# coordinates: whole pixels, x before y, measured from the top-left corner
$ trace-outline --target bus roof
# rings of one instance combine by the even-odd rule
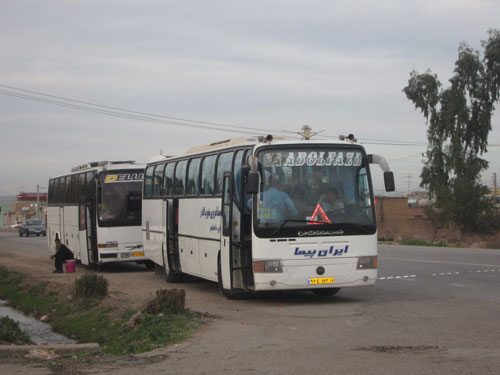
[[[227,139],[222,141],[216,142],[206,145],[192,147],[184,154],[173,156],[156,155],[151,158],[148,164],[154,164],[171,159],[181,158],[186,156],[193,155],[231,148],[239,146],[249,146],[258,147],[272,144],[279,145],[309,144],[344,144],[363,146],[357,142],[341,136],[337,139],[326,140],[314,139],[305,140],[285,138],[286,137],[267,135],[269,136],[263,136],[243,137]]]
[[[98,172],[103,171],[110,170],[131,169],[135,169],[144,170],[145,166],[144,164],[135,164],[135,161],[101,161],[99,162],[91,162],[87,163],[71,168],[71,172],[67,173],[64,173],[50,177],[50,179],[62,177],[71,175],[87,171],[97,170]]]
[[[265,142],[266,138],[262,136],[255,136],[253,137],[243,137],[227,139],[222,141],[212,143],[207,145],[197,146],[191,148],[187,151],[186,155],[200,153],[215,150],[233,147],[233,146],[254,145],[260,143]],[[278,140],[283,140],[286,138],[280,137],[273,137],[273,139]]]
[[[135,161],[130,160],[128,161],[103,161],[91,162],[79,165],[71,169],[71,172],[77,172],[94,168],[103,167],[108,167],[114,165],[125,164],[134,165]]]

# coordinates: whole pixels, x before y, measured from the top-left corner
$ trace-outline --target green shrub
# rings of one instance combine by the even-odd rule
[[[21,330],[16,322],[7,316],[0,318],[0,344],[12,344],[16,345],[31,344],[33,343],[29,337]]]
[[[74,293],[75,297],[103,297],[107,295],[108,291],[108,284],[107,280],[103,277],[98,275],[94,273],[87,272],[81,277],[75,280],[74,285]]]

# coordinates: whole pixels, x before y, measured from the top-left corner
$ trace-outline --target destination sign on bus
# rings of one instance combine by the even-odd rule
[[[112,183],[131,182],[142,182],[144,174],[142,173],[121,173],[119,174],[110,174],[106,175],[104,183]]]
[[[362,162],[362,153],[358,151],[351,151],[347,152],[341,151],[313,151],[309,152],[301,151],[291,152],[286,153],[276,152],[271,152],[264,154],[263,163],[265,167],[297,167],[306,165],[307,166],[336,166],[353,167],[361,166]]]

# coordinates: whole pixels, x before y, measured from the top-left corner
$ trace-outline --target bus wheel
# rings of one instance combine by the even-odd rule
[[[227,298],[230,299],[244,299],[248,298],[248,293],[244,292],[236,292],[229,289],[224,289],[223,286],[222,280],[221,261],[220,256],[219,254],[218,261],[218,267],[217,271],[218,281],[219,292]]]
[[[162,248],[163,268],[163,272],[165,280],[169,283],[177,283],[182,281],[182,276],[183,276],[181,272],[175,272],[170,270],[164,254],[163,248]]]
[[[320,289],[314,289],[312,290],[313,294],[317,295],[318,296],[329,296],[337,294],[339,292],[341,288],[324,288]]]

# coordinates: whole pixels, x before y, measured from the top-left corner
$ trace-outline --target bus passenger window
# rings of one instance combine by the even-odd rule
[[[153,189],[152,196],[155,197],[159,197],[162,195],[163,181],[163,173],[164,165],[162,164],[156,166],[154,173],[153,185]]]
[[[165,167],[164,178],[164,183],[163,192],[165,196],[172,196],[173,192],[173,187],[174,173],[175,163],[170,163]]]
[[[144,183],[144,198],[150,198],[152,197],[153,187],[153,179],[154,165],[148,167],[145,172]]]
[[[184,195],[185,189],[185,181],[187,160],[184,160],[179,162],[178,161],[175,172],[174,190],[174,194],[177,195]]]
[[[220,155],[218,159],[217,166],[217,172],[215,189],[215,193],[218,194],[222,194],[222,190],[223,176],[224,172],[229,171],[231,171],[232,166],[233,152],[228,152],[230,153],[225,153]]]
[[[241,181],[242,177],[241,172],[243,157],[245,150],[240,150],[236,152],[236,154],[234,163],[233,178],[235,186],[234,196],[237,203],[238,205],[240,201],[241,189]]]
[[[201,174],[201,195],[212,195],[214,190],[214,177],[215,167],[216,155],[211,155],[204,158],[202,163]]]
[[[192,159],[189,164],[188,174],[187,179],[186,194],[189,195],[198,195],[199,176],[199,172],[200,162],[201,158],[195,158],[197,159]]]

